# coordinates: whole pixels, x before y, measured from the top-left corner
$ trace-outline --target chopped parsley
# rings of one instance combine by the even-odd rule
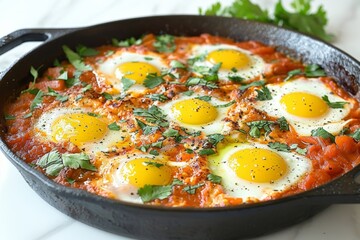
[[[272,98],[270,90],[265,86],[263,86],[261,90],[256,89],[257,95],[256,100],[261,101],[271,100]]]
[[[185,69],[186,67],[184,64],[179,61],[175,60],[172,60],[170,63],[170,67],[175,68]]]
[[[133,45],[138,45],[142,44],[142,38],[137,39],[133,37],[120,41],[118,39],[114,38],[112,39],[112,43],[114,46],[121,47],[129,47]]]
[[[40,89],[37,93],[30,106],[30,111],[32,112],[35,108],[39,108],[41,106],[43,99],[44,94]]]
[[[175,185],[183,185],[183,182],[178,179],[174,179],[172,183],[169,185],[162,186],[156,185],[146,185],[138,190],[137,193],[141,198],[143,202],[147,202],[151,201],[155,199],[159,199],[161,200],[167,198],[172,194],[172,190]]]
[[[208,88],[213,89],[220,88],[215,84],[217,83],[207,81],[201,78],[189,78],[186,83],[185,85],[188,86],[196,86],[196,85],[208,87]]]
[[[136,82],[135,80],[130,79],[123,77],[122,76],[121,82],[123,86],[123,91],[126,91],[130,89]]]
[[[105,96],[103,97],[107,100],[112,100],[113,98],[114,97],[110,94],[106,92],[104,92],[103,91],[102,96]]]
[[[151,95],[146,95],[146,98],[148,98],[154,101],[157,101],[164,102],[170,99],[167,98],[169,97],[167,97],[163,94],[149,94]]]
[[[198,154],[202,156],[205,155],[212,155],[216,153],[214,149],[208,148],[206,149],[202,149],[198,151]]]
[[[274,149],[278,151],[288,152],[290,151],[290,147],[286,144],[278,142],[269,142],[268,145],[271,149]]]
[[[63,51],[65,52],[66,56],[71,64],[78,70],[82,72],[83,71],[87,71],[91,70],[91,67],[85,64],[82,60],[81,56],[69,48],[68,46],[64,45],[63,46]]]
[[[138,125],[142,130],[144,134],[144,135],[148,135],[153,133],[157,131],[160,128],[157,126],[151,126],[147,124],[136,118],[135,119]]]
[[[163,164],[158,162],[152,161],[147,161],[143,163],[146,164],[148,166],[155,166],[153,167],[159,168],[165,165]]]
[[[222,180],[222,177],[214,174],[212,174],[211,173],[207,175],[207,179],[213,183],[220,184]]]
[[[307,77],[317,77],[326,76],[326,74],[324,70],[319,65],[315,64],[311,64],[306,66],[304,71],[300,69],[296,69],[288,72],[288,76],[283,80],[286,81],[287,81],[291,79],[295,76],[300,75],[304,75]]]
[[[200,97],[195,97],[195,99],[197,99],[208,102],[209,101],[213,98],[210,96],[198,96]]]
[[[156,36],[156,39],[153,45],[156,50],[157,51],[161,53],[170,53],[174,51],[176,49],[175,40],[174,36],[167,34],[162,35]]]
[[[321,127],[318,128],[311,131],[311,136],[324,138],[325,139],[329,139],[332,141],[330,142],[335,142],[335,136],[330,133],[323,128]]]
[[[265,81],[264,80],[260,80],[258,81],[252,82],[248,84],[243,85],[238,88],[242,91],[243,91],[251,87],[257,86],[261,86],[265,85]]]
[[[229,107],[237,102],[234,100],[231,101],[225,104],[219,105],[214,106],[217,108],[224,108]]]
[[[194,194],[196,193],[196,189],[197,189],[205,185],[204,183],[198,183],[198,184],[190,186],[187,186],[183,188],[183,192],[184,191],[190,194]]]
[[[4,120],[14,120],[17,118],[13,115],[11,115],[5,114],[4,118],[6,119]]]
[[[150,109],[135,108],[133,112],[135,116],[139,116],[144,117],[146,121],[150,123],[155,124],[162,127],[168,127],[169,125],[168,121],[166,120],[166,116],[157,106],[154,105],[149,108]]]
[[[359,141],[360,141],[360,128],[357,129],[351,134],[348,135],[351,136],[354,140]]]
[[[152,73],[147,75],[145,81],[144,79],[143,85],[147,88],[152,89],[160,85],[165,82],[163,78],[161,77],[163,76],[157,76],[157,74],[154,74]]]
[[[348,104],[348,102],[330,102],[330,101],[327,95],[323,95],[322,98],[330,108],[337,109],[341,108],[340,109],[344,108],[344,105]]]
[[[68,101],[69,97],[65,95],[62,95],[57,92],[51,88],[49,86],[48,88],[48,92],[45,94],[48,96],[54,96],[57,101],[64,102]]]
[[[109,123],[108,128],[109,130],[118,131],[121,129],[119,125],[118,126],[116,122],[114,122],[110,124]]]
[[[99,54],[99,53],[96,49],[92,48],[89,48],[83,45],[79,44],[76,48],[76,52],[82,57],[84,57],[95,56]]]

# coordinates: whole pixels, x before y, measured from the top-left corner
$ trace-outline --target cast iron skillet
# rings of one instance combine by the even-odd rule
[[[9,150],[2,137],[0,144],[3,151],[10,161],[16,166],[30,186],[44,199],[50,204],[64,213],[80,221],[104,230],[126,236],[147,239],[238,239],[258,236],[281,229],[307,219],[334,203],[360,203],[360,186],[356,178],[360,169],[360,165],[341,177],[319,188],[293,196],[273,201],[235,207],[198,209],[154,207],[127,203],[104,198],[87,192],[58,185],[39,172],[31,168]],[[256,40],[270,45],[277,46],[278,50],[303,61],[308,64],[312,63],[321,65],[329,75],[333,76],[350,94],[359,98],[360,70],[360,62],[334,47],[323,42],[301,34],[263,23],[218,17],[190,16],[157,16],[124,20],[78,29],[25,29],[16,31],[1,39],[0,44],[0,55],[25,41],[45,41],[42,45],[23,57],[0,76],[0,106],[2,110],[5,101],[19,93],[24,84],[30,81],[29,70],[31,66],[46,68],[50,66],[55,58],[65,58],[61,45],[65,44],[73,48],[79,43],[89,46],[98,46],[109,42],[114,37],[121,39],[140,36],[145,33],[166,34],[194,36],[204,33],[208,33],[232,38],[239,41],[246,40]],[[0,116],[2,123],[4,118],[2,111]],[[2,132],[6,131],[2,124]]]

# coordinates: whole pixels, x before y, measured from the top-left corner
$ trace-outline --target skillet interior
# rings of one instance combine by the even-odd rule
[[[329,203],[316,203],[310,204],[300,195],[276,201],[248,206],[214,209],[167,209],[142,206],[119,202],[92,195],[86,192],[72,189],[57,185],[41,174],[28,166],[8,149],[2,139],[1,144],[4,152],[18,169],[32,188],[41,196],[52,205],[63,212],[83,222],[102,229],[123,235],[140,238],[155,239],[236,239],[261,235],[294,224],[307,218],[327,207]],[[145,33],[167,33],[175,35],[197,35],[205,33],[229,37],[239,41],[246,40],[255,40],[278,47],[278,50],[307,63],[315,63],[320,65],[326,70],[327,74],[342,80],[338,83],[353,95],[359,98],[359,85],[360,67],[357,61],[333,47],[304,35],[265,24],[228,18],[196,16],[161,16],[155,17],[133,19],[108,23],[77,30],[49,41],[21,59],[5,73],[0,83],[0,104],[2,108],[5,101],[18,93],[23,85],[30,80],[29,72],[30,66],[37,67],[43,65],[42,70],[51,65],[55,58],[65,58],[61,46],[65,44],[73,48],[79,43],[89,46],[97,46],[110,42],[111,38],[124,39],[130,37],[138,37]]]

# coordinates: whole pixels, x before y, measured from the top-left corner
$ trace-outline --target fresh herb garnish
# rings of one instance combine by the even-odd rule
[[[265,81],[261,80],[253,82],[251,82],[251,83],[240,86],[239,89],[243,91],[251,87],[257,86],[261,86],[265,85]]]
[[[271,149],[274,149],[279,151],[288,152],[290,151],[290,147],[286,144],[278,142],[269,142],[268,145]]]
[[[231,5],[223,7],[219,1],[208,8],[204,10],[200,8],[199,10],[199,14],[232,17],[250,20],[255,20],[269,23],[295,30],[312,35],[326,41],[330,41],[333,39],[333,35],[326,32],[325,27],[327,23],[327,16],[322,6],[319,6],[315,12],[311,12],[311,0],[295,0],[289,5],[293,8],[291,12],[287,11],[283,6],[281,0],[278,0],[273,11],[273,16],[271,16],[267,10],[263,10],[260,6],[248,0],[235,0]]]
[[[162,127],[168,127],[169,125],[168,121],[166,119],[166,115],[162,113],[162,111],[156,106],[154,105],[147,109],[148,110],[140,108],[134,109],[134,115],[137,116],[145,117],[145,120],[150,123],[155,124]]]
[[[220,184],[222,180],[222,177],[214,174],[212,174],[211,173],[207,175],[207,179],[213,183]]]
[[[173,186],[178,185],[183,185],[183,182],[178,179],[174,179],[172,183],[173,184],[163,186],[153,185],[146,185],[138,190],[137,193],[141,198],[143,202],[147,202],[151,201],[155,199],[160,199],[160,200],[164,199],[168,197],[172,194],[172,190]]]
[[[123,47],[129,47],[133,45],[138,45],[142,44],[142,38],[137,39],[133,37],[120,41],[118,39],[114,38],[112,39],[112,43],[114,46]]]
[[[289,131],[289,125],[286,119],[284,118],[286,117],[282,117],[276,120],[278,121],[276,121],[279,125],[280,130],[285,131]]]
[[[317,77],[326,76],[326,74],[324,70],[318,65],[314,64],[311,64],[306,66],[304,71],[300,69],[296,69],[288,72],[288,76],[283,80],[286,81],[287,81],[291,79],[295,76],[300,75],[304,75],[307,77]]]
[[[198,154],[202,156],[205,155],[211,155],[216,153],[215,150],[211,149],[212,148],[208,148],[206,149],[202,149],[198,151]]]
[[[123,77],[122,76],[121,82],[123,86],[123,90],[124,92],[130,89],[136,82],[135,80],[130,79]]]
[[[261,135],[261,129],[264,129],[265,133],[265,137],[266,136],[272,131],[271,129],[271,125],[275,123],[271,121],[262,120],[258,120],[260,121],[255,121],[249,122],[246,124],[250,127],[249,134],[250,136],[254,138],[259,138]]]
[[[147,75],[145,81],[144,79],[143,85],[147,88],[152,89],[160,85],[165,82],[162,76],[157,76],[157,74],[151,73]]]
[[[52,96],[57,98],[54,98],[58,101],[63,102],[69,101],[68,100],[69,97],[65,95],[62,95],[57,92],[51,88],[49,86],[48,88],[48,92],[45,94],[48,96]]]
[[[90,90],[91,88],[92,90],[92,85],[90,84],[85,85],[81,90],[81,93],[84,93]]]
[[[245,81],[245,79],[239,76],[233,75],[228,75],[228,77],[232,82],[237,83],[241,83],[244,79]]]
[[[348,102],[330,102],[330,101],[327,95],[323,95],[322,98],[326,103],[329,107],[335,109],[344,108],[344,105],[348,104]]]
[[[57,78],[57,79],[62,80],[68,80],[68,72],[66,71],[62,72]]]
[[[148,166],[155,166],[153,167],[159,168],[165,165],[163,164],[158,162],[152,161],[147,161],[143,163],[146,164]]]
[[[321,127],[318,128],[311,131],[311,136],[324,138],[325,139],[329,139],[332,141],[330,142],[335,142],[335,136],[330,133],[323,128]]]
[[[31,112],[36,108],[40,107],[43,100],[44,93],[43,93],[40,89],[37,93],[30,106],[30,110]]]
[[[166,130],[162,135],[165,137],[178,137],[179,135],[179,131],[171,128],[170,128]]]
[[[91,67],[85,64],[82,60],[81,56],[75,52],[71,50],[68,46],[64,45],[63,46],[63,51],[65,52],[66,56],[71,64],[78,70],[81,71],[87,71],[91,70]]]
[[[33,77],[33,83],[34,85],[39,75],[38,72],[38,70],[36,69],[32,66],[31,65],[30,72]]]
[[[224,108],[229,107],[237,102],[234,100],[231,101],[225,104],[219,105],[215,105],[216,108]]]
[[[156,50],[161,53],[170,53],[174,51],[176,49],[175,40],[174,36],[167,34],[162,35],[156,36],[156,39],[153,45]]]
[[[109,130],[118,131],[121,129],[119,125],[118,126],[116,122],[114,122],[110,124],[109,123],[108,128]]]
[[[222,141],[224,138],[225,137],[221,134],[211,134],[207,136],[207,140],[206,141],[210,143],[211,143],[212,146],[216,147],[218,143]]]
[[[263,86],[261,90],[256,90],[257,93],[256,100],[261,101],[271,100],[272,98],[270,90],[265,86]]]
[[[179,61],[175,60],[172,60],[170,63],[170,67],[172,68],[176,68],[185,69],[186,67],[184,64]]]
[[[188,86],[196,86],[196,85],[208,87],[208,88],[213,89],[220,88],[215,84],[217,83],[207,81],[201,78],[189,78],[186,83],[185,85]]]
[[[183,191],[185,191],[190,194],[194,194],[196,193],[196,189],[197,189],[205,185],[204,183],[198,183],[198,184],[190,186],[187,186],[183,188]]]
[[[57,176],[62,169],[66,167],[72,168],[75,169],[80,168],[92,171],[96,171],[97,170],[95,166],[91,164],[89,156],[83,153],[67,153],[61,154],[56,150],[54,150],[42,156],[35,164],[43,168],[48,175],[53,176]]]
[[[305,148],[303,149],[298,147],[298,144],[292,144],[291,146],[290,144],[290,149],[294,150],[294,148],[296,152],[302,155],[306,155],[307,153],[307,149]]]
[[[76,48],[76,52],[82,57],[84,57],[95,56],[99,54],[99,52],[95,49],[86,47],[86,46],[79,44]]]
[[[160,153],[156,150],[155,149],[151,149],[149,152],[149,154],[156,156],[160,155],[158,154]]]
[[[144,135],[148,135],[153,133],[157,131],[160,128],[157,126],[151,126],[147,124],[136,118],[135,119],[138,125],[142,130],[144,134]]]
[[[158,101],[163,102],[167,101],[169,99],[163,94],[149,94],[151,95],[146,95],[146,97],[154,101]]]
[[[194,91],[189,90],[182,93],[182,94],[186,96],[192,96],[194,93]]]
[[[13,115],[11,115],[5,114],[4,118],[6,119],[4,120],[14,120],[17,118]]]
[[[110,94],[106,92],[104,92],[103,91],[102,96],[105,96],[103,97],[107,100],[112,100],[113,98],[114,97]]]
[[[351,136],[354,140],[359,141],[360,141],[360,128],[357,129],[351,134],[348,135]]]
[[[210,96],[198,96],[200,97],[195,97],[195,99],[197,99],[208,102],[209,101],[213,98]]]

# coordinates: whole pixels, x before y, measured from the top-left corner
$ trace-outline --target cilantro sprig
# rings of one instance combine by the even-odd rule
[[[156,39],[153,45],[156,50],[161,53],[170,53],[174,51],[176,49],[175,40],[174,36],[167,34],[162,35],[156,36]]]
[[[330,102],[330,101],[327,95],[323,95],[322,98],[330,108],[336,109],[340,109],[344,108],[345,105],[349,103],[348,102],[344,102],[340,101],[336,102]]]
[[[143,202],[147,202],[151,201],[155,199],[160,199],[160,200],[168,198],[172,193],[173,187],[177,185],[183,185],[183,182],[178,179],[174,179],[172,183],[169,185],[162,186],[160,185],[146,185],[143,187],[138,189],[138,194],[141,198]]]
[[[284,81],[288,81],[294,77],[295,76],[300,75],[304,75],[307,77],[318,77],[327,76],[323,68],[322,70],[322,67],[316,64],[309,64],[311,65],[307,65],[304,70],[300,69],[296,69],[288,72],[288,76],[284,79]]]
[[[319,38],[326,41],[330,41],[333,39],[333,35],[326,32],[325,27],[327,23],[327,15],[322,6],[319,6],[316,11],[312,12],[311,9],[311,4],[312,0],[293,0],[290,5],[291,7],[291,11],[286,10],[282,4],[282,0],[278,0],[273,9],[273,15],[270,15],[268,11],[263,9],[258,5],[248,0],[234,0],[232,4],[228,6],[223,6],[219,1],[208,8],[203,10],[201,7],[199,10],[199,14],[232,17],[250,20],[254,20],[273,24],[305,33]]]

